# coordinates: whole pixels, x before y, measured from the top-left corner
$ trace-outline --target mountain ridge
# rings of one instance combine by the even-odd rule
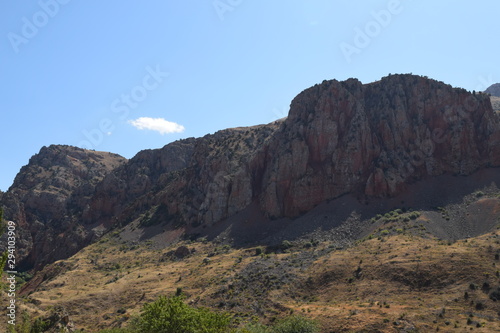
[[[34,228],[41,218],[51,240],[56,234],[79,245],[71,247],[73,252],[107,231],[139,220],[141,228],[167,223],[173,229],[182,229],[184,233],[196,233],[232,217],[250,207],[254,207],[267,220],[297,218],[324,202],[352,193],[360,201],[378,197],[392,197],[404,192],[407,185],[426,178],[446,174],[467,176],[480,169],[500,166],[500,119],[493,111],[489,95],[474,94],[425,77],[410,75],[391,75],[365,85],[356,79],[324,81],[299,93],[291,102],[289,117],[266,125],[222,130],[197,139],[191,138],[177,141],[159,149],[141,151],[129,161],[109,153],[92,152],[66,147],[60,158],[67,160],[68,152],[73,149],[79,153],[80,159],[106,155],[113,163],[83,165],[84,174],[80,175],[74,166],[69,168],[77,180],[92,168],[99,167],[96,177],[84,178],[88,183],[72,187],[50,173],[39,179],[29,172],[30,164],[21,171],[11,189],[1,196],[8,218],[19,221],[23,235],[30,239],[42,226]],[[23,267],[38,269],[49,262],[54,250],[50,243],[40,239],[37,249],[29,241],[22,245]],[[30,186],[46,186],[33,192],[48,197],[63,198],[55,211],[45,209],[47,201],[33,201],[33,195],[28,195]],[[32,167],[50,169],[50,151],[42,150],[31,163]]]
[[[46,147],[42,147],[39,153],[33,156],[28,164],[22,167],[13,184],[2,196],[2,204],[5,208],[6,217],[18,223],[18,254],[17,258],[21,263],[18,269],[22,270],[41,267],[46,264],[73,254],[83,246],[89,243],[96,233],[89,228],[85,228],[78,221],[79,212],[83,211],[97,184],[103,179],[104,175],[115,168],[126,159],[116,154],[105,152],[96,152],[65,145],[53,145]]]

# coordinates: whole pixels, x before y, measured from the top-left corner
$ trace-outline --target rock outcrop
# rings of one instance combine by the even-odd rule
[[[305,90],[292,101],[289,116],[286,120],[252,128],[230,129],[189,142],[192,152],[191,159],[181,158],[187,164],[173,171],[168,168],[157,169],[164,174],[156,177],[156,188],[146,185],[143,190],[134,191],[134,201],[121,200],[120,208],[109,215],[120,221],[131,220],[152,207],[162,207],[162,215],[155,218],[188,225],[213,224],[235,214],[255,202],[268,217],[295,217],[326,201],[350,192],[362,197],[394,196],[404,190],[405,185],[426,177],[444,174],[467,175],[481,168],[500,165],[500,123],[486,94],[475,94],[423,77],[408,75],[392,75],[374,83],[365,85],[354,79],[341,82],[327,81]],[[130,177],[114,171],[103,181],[111,188],[120,188],[119,184],[151,184],[150,177],[133,171],[132,177],[143,177],[141,181],[130,181]],[[98,186],[103,192],[94,198],[115,197],[103,186]],[[117,207],[114,204],[98,199],[107,207]]]
[[[36,266],[62,257],[76,250],[98,225],[101,231],[139,219],[144,227],[163,222],[187,229],[213,225],[242,211],[251,205],[257,207],[267,218],[296,217],[325,202],[351,192],[361,200],[373,197],[394,196],[404,191],[407,185],[421,179],[445,174],[468,175],[482,168],[500,167],[500,118],[493,110],[488,94],[474,94],[425,77],[410,75],[392,75],[366,85],[355,79],[325,81],[303,91],[292,101],[288,118],[266,125],[224,130],[201,138],[181,140],[170,144],[161,149],[143,151],[127,162],[117,156],[78,150],[78,156],[68,156],[67,148],[54,147],[46,148],[23,169],[10,190],[2,196],[4,205],[9,205],[8,198],[17,197],[20,206],[12,205],[15,214],[30,232],[32,250],[26,262]],[[55,256],[55,245],[72,249]],[[62,171],[65,177],[53,177]]]
[[[73,254],[84,245],[88,244],[93,235],[92,229],[83,227],[81,221],[82,214],[94,192],[94,188],[104,177],[109,172],[124,163],[126,159],[118,155],[106,152],[99,152],[84,150],[76,147],[52,145],[48,147],[43,147],[40,152],[31,158],[28,165],[24,166],[16,177],[12,186],[2,197],[2,204],[6,210],[6,217],[15,221],[18,225],[18,253],[17,258],[21,263],[20,269],[38,267]]]
[[[492,110],[489,98],[486,94],[473,94],[424,77],[408,75],[391,75],[375,83],[364,85],[354,78],[343,82],[327,81],[301,92],[292,102],[289,116],[279,134],[267,151],[274,154],[264,157],[268,164],[264,171],[260,201],[263,210],[273,216],[295,216],[309,210],[317,204],[344,194],[354,192],[361,196],[393,196],[404,190],[406,184],[428,176],[445,174],[468,175],[480,168],[500,165],[500,124],[498,116]]]
[[[174,142],[160,149],[154,150],[145,150],[140,152],[126,163],[121,165],[108,175],[96,187],[95,192],[83,214],[83,221],[88,224],[98,222],[108,227],[114,223],[127,206],[135,202],[145,194],[142,205],[148,207],[154,204],[147,199],[148,194],[161,190],[161,185],[164,181],[163,177],[173,176],[177,172],[184,169],[190,165],[196,140],[192,138]]]
[[[272,139],[275,132],[281,128],[281,123],[277,122],[271,124],[246,128],[227,129],[201,138],[181,140],[168,145],[162,149],[140,153],[126,164],[109,174],[97,188],[91,204],[93,215],[88,219],[88,223],[100,222],[104,227],[119,223],[123,225],[145,214],[142,223],[148,225],[169,221],[179,226],[197,226],[201,224],[211,225],[242,210],[252,203],[258,187],[253,173],[258,172],[259,166],[254,165],[255,161],[254,155],[261,153]],[[159,166],[158,160],[169,160],[171,164]]]

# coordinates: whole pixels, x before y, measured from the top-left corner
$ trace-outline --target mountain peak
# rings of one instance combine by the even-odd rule
[[[85,208],[88,200],[93,193],[95,187],[104,177],[108,173],[127,160],[116,154],[92,151],[65,145],[51,145],[42,147],[38,154],[31,157],[28,164],[22,167],[8,191],[3,195],[2,200],[6,208],[6,215],[20,224],[22,228],[24,248],[29,254],[25,253],[23,266],[30,268],[34,265],[41,265],[65,257],[71,254],[88,241],[89,231],[78,230],[82,212]],[[45,249],[48,245],[60,247],[56,255],[49,255]],[[58,234],[65,234],[69,230],[79,232],[71,237],[54,238]]]
[[[485,93],[490,95],[491,97],[491,101],[493,109],[500,115],[500,83],[498,83],[491,85],[487,90],[486,88]]]
[[[491,96],[500,97],[500,83],[497,83],[492,85],[485,90],[485,93],[487,93],[491,95]]]

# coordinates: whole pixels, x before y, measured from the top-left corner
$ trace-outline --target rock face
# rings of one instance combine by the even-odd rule
[[[121,200],[120,208],[109,215],[121,221],[131,220],[151,207],[162,207],[162,215],[156,218],[189,225],[212,224],[224,219],[255,203],[270,217],[294,217],[308,211],[321,202],[354,192],[360,196],[393,196],[404,190],[406,184],[425,177],[444,174],[467,175],[482,167],[500,166],[500,124],[487,95],[475,94],[423,77],[408,75],[393,75],[374,83],[365,85],[353,78],[344,82],[327,81],[303,91],[292,101],[289,116],[285,121],[258,127],[226,130],[181,144],[189,146],[189,154],[180,156],[185,166],[172,170],[168,168],[156,169],[163,174],[155,177],[156,187],[149,186],[152,182],[148,173],[134,172],[125,177],[121,173],[113,172],[103,181],[109,185],[97,187],[104,192],[94,198],[109,197],[109,188],[119,188],[121,184],[145,184],[143,189],[134,190],[134,201]],[[117,207],[112,202],[100,201],[107,207]],[[121,168],[129,168],[132,161]],[[130,177],[143,179],[130,181]]]
[[[491,85],[487,90],[486,88],[485,93],[490,94],[493,96],[498,97],[500,97],[500,83],[498,83]]]
[[[125,207],[135,202],[144,195],[157,191],[162,187],[158,185],[164,182],[163,177],[174,174],[180,170],[184,169],[190,164],[192,157],[196,140],[194,139],[187,139],[169,144],[161,149],[153,150],[145,150],[140,152],[127,163],[123,164],[114,170],[100,183],[96,186],[96,190],[88,206],[83,215],[83,221],[88,224],[92,224],[97,221],[108,227],[112,225],[120,213],[124,211]],[[144,202],[140,204],[149,207],[152,203],[148,202],[147,198],[143,198]]]
[[[483,94],[474,95],[462,89],[456,89],[442,83],[422,77],[407,75],[393,75],[371,84],[364,85],[353,78],[344,82],[326,81],[302,92],[292,102],[289,117],[268,150],[275,153],[266,157],[267,165],[264,172],[260,202],[264,211],[273,216],[294,216],[307,211],[321,202],[351,192],[369,196],[390,196],[401,192],[407,183],[426,177],[448,173],[466,176],[479,168],[500,165],[500,126],[499,119],[492,110],[488,96]]]
[[[281,127],[281,122],[268,125],[224,130],[198,139],[188,139],[172,143],[159,150],[141,152],[126,164],[109,174],[96,189],[96,193],[91,201],[92,215],[88,217],[87,223],[98,222],[107,227],[118,223],[125,224],[147,213],[148,217],[142,223],[150,225],[165,221],[169,221],[178,226],[196,226],[202,224],[210,225],[242,210],[252,203],[258,187],[255,174],[262,166],[256,165],[255,155],[261,154],[273,136]],[[170,161],[163,165],[159,161]]]
[[[11,197],[19,198],[17,206],[10,202],[16,215],[30,231],[33,249],[25,260],[32,265],[41,265],[54,256],[54,244],[70,246],[71,252],[78,248],[98,225],[101,231],[139,219],[144,227],[167,221],[176,227],[193,228],[201,225],[209,226],[230,217],[252,205],[270,218],[299,216],[323,202],[352,192],[362,200],[366,198],[393,196],[405,190],[406,185],[424,178],[445,174],[466,175],[483,168],[500,166],[500,118],[493,110],[488,95],[471,93],[425,77],[409,75],[392,75],[370,84],[363,84],[355,79],[326,81],[303,91],[292,101],[288,118],[266,125],[225,130],[200,138],[177,141],[157,150],[143,151],[127,162],[116,156],[103,165],[99,161],[106,154],[78,150],[78,156],[66,157],[68,148],[45,148],[21,172],[13,186],[2,198],[6,207]],[[52,177],[58,172],[65,172],[65,177]]]
[[[38,154],[31,158],[28,165],[24,166],[16,177],[12,186],[2,197],[2,203],[6,210],[6,217],[18,222],[19,242],[18,260],[23,259],[20,269],[36,266],[40,267],[47,263],[70,256],[90,241],[92,234],[91,229],[82,227],[81,220],[81,215],[94,191],[95,186],[100,182],[107,173],[126,161],[123,157],[110,153],[89,151],[74,147],[53,145],[49,147],[43,147]]]

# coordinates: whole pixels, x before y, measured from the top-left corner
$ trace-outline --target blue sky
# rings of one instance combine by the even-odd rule
[[[500,47],[496,36],[500,30],[500,1],[369,0],[365,1],[341,0],[283,0],[279,1],[247,0],[147,0],[143,1],[117,0],[41,0],[37,1],[1,1],[0,6],[0,62],[2,126],[0,133],[0,190],[7,190],[20,168],[45,145],[64,144],[114,152],[131,159],[141,149],[158,148],[177,139],[202,136],[225,128],[267,123],[286,115],[291,99],[305,88],[327,79],[344,79],[356,77],[366,84],[390,73],[411,73],[423,75],[471,90],[485,90],[489,84],[500,82]]]

